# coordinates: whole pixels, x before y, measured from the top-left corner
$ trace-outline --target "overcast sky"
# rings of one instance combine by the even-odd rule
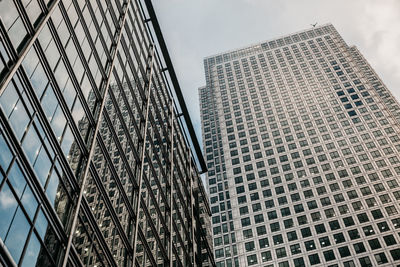
[[[186,102],[199,139],[201,138],[201,131],[198,98],[198,87],[205,85],[203,62],[204,57],[271,39],[309,28],[311,23],[323,24],[331,22],[349,45],[356,45],[395,96],[400,100],[400,0],[394,0],[249,0],[152,0],[155,8]]]

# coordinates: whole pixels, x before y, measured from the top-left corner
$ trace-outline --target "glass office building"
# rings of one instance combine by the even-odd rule
[[[400,266],[400,110],[400,106],[379,77],[355,47],[347,45],[332,25],[327,24],[255,45],[205,58],[206,86],[199,89],[204,148],[208,170],[207,181],[211,207],[214,253],[217,266],[266,266],[270,267],[303,266]]]
[[[212,254],[210,224],[210,207],[199,175],[205,171],[205,165],[157,19],[150,1],[128,1],[40,0],[24,1],[2,0],[0,4],[0,245],[0,266],[215,266]]]

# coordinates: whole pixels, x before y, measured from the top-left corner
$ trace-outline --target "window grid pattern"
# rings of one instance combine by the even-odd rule
[[[331,24],[250,47],[204,59],[207,85],[199,90],[201,105],[204,149],[208,166],[207,186],[209,191],[213,226],[214,248],[217,266],[346,266],[392,266],[399,258],[399,205],[399,129],[395,114],[399,106],[398,102],[393,102],[387,89],[381,82],[378,91],[372,82],[374,73],[366,73],[362,69],[369,66],[356,50],[347,46]],[[235,240],[224,244],[224,223],[229,225]],[[228,244],[235,248],[233,262],[225,252]]]
[[[0,30],[0,85],[0,201],[2,256],[1,265],[41,266],[215,266],[209,243],[210,233],[206,228],[209,223],[209,205],[185,131],[164,70],[140,1],[114,1],[102,0],[93,2],[78,0],[56,1],[33,0],[25,2],[17,1],[0,1]]]

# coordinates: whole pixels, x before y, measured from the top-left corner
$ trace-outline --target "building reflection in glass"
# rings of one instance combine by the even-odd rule
[[[210,232],[204,228],[209,226],[210,209],[190,146],[190,141],[184,131],[185,123],[179,119],[177,104],[173,101],[171,90],[160,55],[151,36],[141,1],[120,2],[116,1],[100,1],[94,2],[77,0],[53,1],[33,0],[28,3],[15,1],[0,1],[0,242],[0,265],[39,266],[213,266]]]

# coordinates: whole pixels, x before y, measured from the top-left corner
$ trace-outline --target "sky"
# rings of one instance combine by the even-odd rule
[[[153,0],[153,4],[184,96],[199,140],[201,140],[201,126],[198,96],[198,87],[205,85],[203,58],[230,50],[244,47],[310,28],[311,23],[325,24],[332,23],[348,45],[356,45],[396,98],[400,101],[400,0],[337,0],[333,1],[323,0]]]

